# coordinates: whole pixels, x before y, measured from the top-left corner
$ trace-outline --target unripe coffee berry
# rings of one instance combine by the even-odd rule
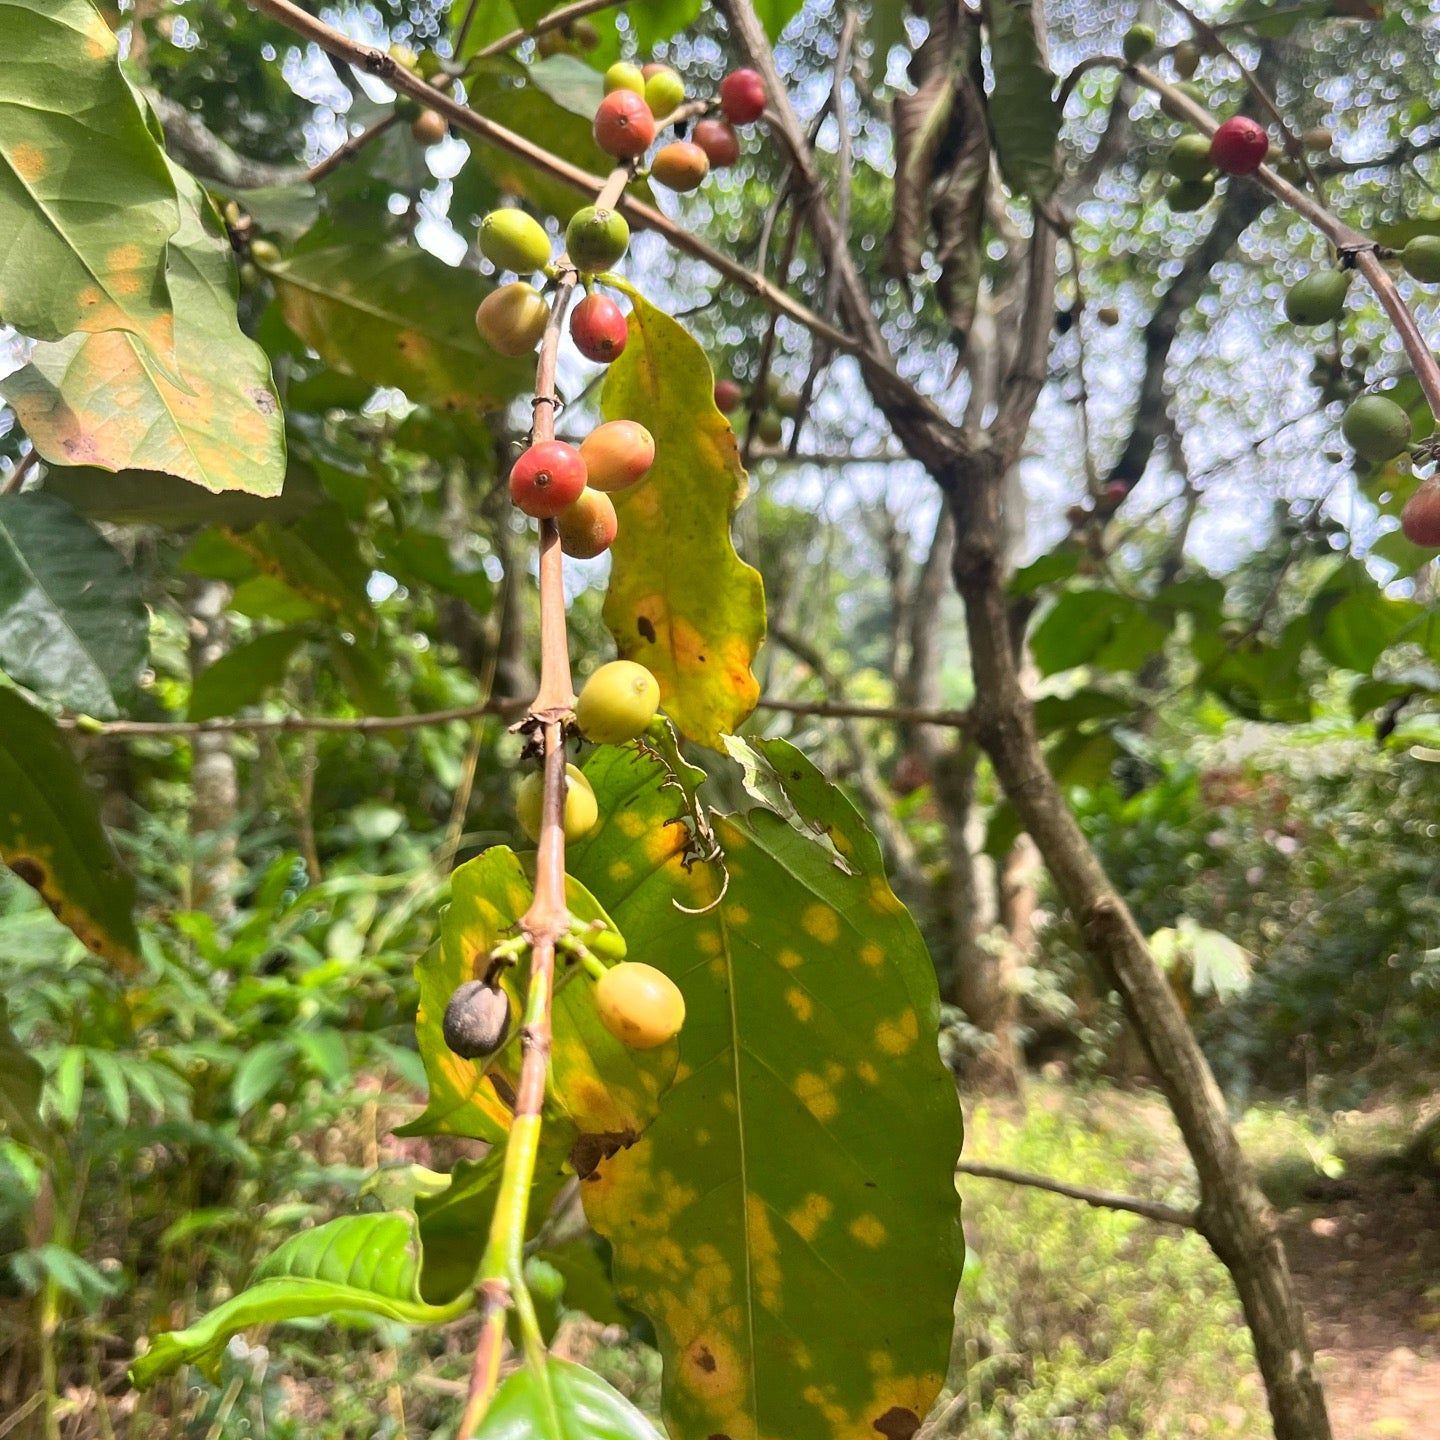
[[[775,445],[780,443],[783,437],[783,418],[777,409],[767,408],[756,419],[756,435],[764,444]]]
[[[593,559],[606,552],[613,543],[618,532],[618,520],[614,505],[607,494],[587,485],[576,501],[555,519],[563,552],[575,559]]]
[[[586,484],[586,465],[579,450],[567,443],[551,440],[531,445],[516,461],[509,475],[509,488],[512,502],[525,513],[536,518],[554,518],[578,499]]]
[[[679,74],[666,65],[648,75],[645,82],[644,100],[654,117],[666,117],[686,100],[684,83]]]
[[[1182,78],[1188,79],[1194,76],[1198,69],[1201,57],[1199,47],[1191,41],[1184,41],[1176,46],[1172,57],[1175,70]]]
[[[687,141],[675,141],[664,146],[655,155],[651,164],[651,177],[659,183],[676,192],[685,193],[695,190],[703,182],[709,171],[710,165],[708,156],[698,145]]]
[[[261,268],[268,268],[280,263],[282,259],[281,252],[272,242],[262,239],[256,239],[250,243],[249,254],[254,263]]]
[[[629,227],[623,216],[616,212],[589,206],[576,211],[566,228],[566,250],[571,262],[583,272],[594,273],[610,269],[626,254],[629,242]]]
[[[654,115],[643,98],[628,89],[617,89],[606,96],[596,111],[593,128],[595,141],[605,153],[617,159],[630,160],[642,154],[654,140],[656,132]]]
[[[1192,133],[1181,136],[1172,146],[1167,156],[1166,167],[1172,175],[1181,180],[1199,180],[1205,178],[1211,170],[1210,143],[1204,136]]]
[[[659,684],[647,668],[633,661],[617,660],[602,666],[589,677],[578,696],[575,707],[576,721],[583,736],[595,744],[623,744],[644,734],[656,715],[660,700]]]
[[[1192,212],[1201,209],[1213,198],[1215,191],[1214,183],[1205,179],[1198,180],[1177,180],[1167,187],[1165,198],[1171,210],[1180,213]]]
[[[588,837],[599,824],[598,803],[588,780],[576,766],[567,763],[563,821],[566,842],[576,843]],[[516,802],[517,818],[522,830],[533,843],[538,843],[542,825],[544,784],[543,772],[533,771],[524,778],[518,788]]]
[[[499,269],[524,274],[543,269],[551,260],[552,242],[544,227],[533,217],[518,208],[508,208],[491,211],[482,220],[479,231],[479,247],[483,255]]]
[[[627,420],[617,420],[600,425],[582,441],[579,452],[587,471],[588,483],[598,490],[608,492],[622,491],[641,480],[652,467],[655,456],[655,442],[649,431],[639,423]]]
[[[639,67],[626,62],[616,62],[606,70],[603,81],[604,90],[607,95],[620,90],[627,90],[643,98],[645,93],[645,77]]]
[[[719,91],[721,108],[727,120],[736,125],[750,124],[759,119],[764,112],[766,96],[763,78],[754,69],[740,69],[728,75],[722,80]]]
[[[438,144],[445,139],[448,132],[448,126],[444,117],[434,110],[423,110],[410,125],[413,138],[420,144],[428,147]]]
[[[714,401],[717,408],[723,413],[733,413],[739,406],[743,398],[743,388],[731,378],[721,378],[714,383]]]
[[[684,1023],[685,1007],[683,996],[673,981],[656,968],[642,963],[626,961],[613,966],[596,982],[595,999],[598,1013],[607,1030],[625,1045],[635,1049],[652,1049],[664,1044],[678,1034]]]
[[[442,1034],[448,1048],[460,1058],[474,1060],[494,1054],[503,1044],[509,1027],[510,1003],[505,991],[473,979],[457,987],[447,1004],[442,1021]]]
[[[1235,116],[1223,122],[1211,137],[1210,152],[1212,163],[1222,172],[1232,175],[1246,175],[1254,173],[1266,160],[1270,147],[1269,138],[1264,128],[1253,119],[1243,116]]]
[[[1376,463],[1390,460],[1407,447],[1412,437],[1411,417],[1400,405],[1384,396],[1372,394],[1361,396],[1350,405],[1342,420],[1342,435],[1361,458]]]
[[[593,22],[585,18],[579,18],[565,27],[565,32],[570,40],[583,52],[591,52],[598,48],[601,41],[600,32]]]
[[[514,358],[530,353],[541,339],[550,315],[550,307],[542,295],[531,285],[517,281],[498,288],[486,296],[477,309],[476,324],[479,334],[498,354]]]
[[[712,169],[719,169],[732,165],[738,160],[740,153],[739,139],[733,127],[728,122],[712,119],[705,119],[696,124],[692,133],[693,142],[705,152]]]
[[[624,351],[628,338],[628,330],[625,315],[614,301],[605,295],[591,294],[580,301],[571,314],[570,333],[581,355],[597,363],[608,364]]]
[[[1284,309],[1287,319],[1293,324],[1311,326],[1328,323],[1338,318],[1343,313],[1350,280],[1349,273],[1337,270],[1320,270],[1305,276],[1288,289],[1284,302]]]
[[[1156,32],[1151,26],[1137,23],[1131,26],[1125,33],[1122,43],[1122,52],[1125,59],[1132,64],[1141,60],[1153,51],[1157,42]]]
[[[1425,284],[1440,284],[1440,235],[1423,235],[1412,238],[1405,246],[1401,253],[1401,261],[1407,273],[1414,279]]]
[[[1432,475],[1421,484],[1406,503],[1401,513],[1401,528],[1403,533],[1413,544],[1426,548],[1440,549],[1440,477]]]

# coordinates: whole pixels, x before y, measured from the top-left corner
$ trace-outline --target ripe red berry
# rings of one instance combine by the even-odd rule
[[[728,122],[712,119],[705,119],[696,124],[693,133],[693,141],[707,155],[711,168],[718,169],[734,164],[740,155],[739,139],[733,127]]]
[[[733,379],[721,378],[714,383],[714,401],[718,409],[723,413],[733,413],[741,403],[744,393],[741,386]]]
[[[1211,138],[1210,156],[1214,165],[1223,172],[1232,175],[1247,175],[1255,172],[1265,160],[1269,149],[1269,138],[1264,128],[1249,117],[1237,116],[1224,121]]]
[[[576,446],[552,440],[531,445],[516,461],[509,475],[509,486],[512,502],[525,513],[536,518],[554,518],[577,500],[585,487],[587,477],[586,464]]]
[[[752,69],[740,69],[726,76],[721,82],[719,93],[722,111],[732,124],[741,125],[752,123],[760,118],[765,108],[766,98],[764,83],[760,75]]]
[[[614,505],[607,494],[587,485],[576,502],[561,513],[556,519],[563,553],[574,558],[591,559],[604,553],[613,543],[618,532],[618,520]]]
[[[1407,502],[1401,514],[1401,527],[1405,537],[1417,546],[1440,549],[1440,477],[1432,476],[1420,485]]]
[[[644,99],[627,89],[614,90],[604,98],[596,112],[594,120],[594,139],[604,152],[617,159],[630,160],[642,154],[654,140],[656,132],[654,117]]]
[[[580,301],[571,314],[570,331],[576,347],[584,357],[597,363],[608,364],[619,356],[625,348],[628,338],[626,317],[618,305],[608,297],[600,294],[591,294]]]

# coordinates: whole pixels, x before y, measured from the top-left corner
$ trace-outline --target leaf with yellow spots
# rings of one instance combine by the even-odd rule
[[[28,364],[0,386],[41,457],[54,465],[171,474],[214,493],[241,491],[260,496],[279,495],[285,476],[284,427],[265,352],[240,331],[236,311],[234,266],[230,247],[220,236],[212,207],[196,182],[177,167],[174,172],[183,203],[183,220],[169,251],[170,290],[175,304],[174,360],[187,388],[175,384],[133,334],[117,330],[95,335],[74,334],[58,342],[37,345]]]
[[[333,368],[378,386],[394,386],[414,401],[449,411],[483,411],[497,408],[534,384],[534,360],[501,357],[478,337],[474,313],[491,287],[475,271],[452,267],[416,247],[355,242],[300,252],[272,269],[277,306],[286,324]]]
[[[180,226],[182,207],[170,169],[137,98],[121,71],[116,39],[89,0],[0,0],[0,164],[0,321],[37,340],[56,341],[75,332],[125,331],[141,339],[168,369],[174,363],[175,343],[166,273],[166,245]]]
[[[765,611],[762,577],[736,555],[730,532],[732,514],[745,494],[746,479],[730,425],[713,403],[713,374],[703,350],[679,323],[626,287],[633,301],[627,348],[609,368],[602,395],[604,418],[636,420],[651,432],[656,442],[656,462],[641,483],[612,496],[620,521],[603,615],[622,656],[647,666],[659,681],[662,707],[686,738],[718,749],[723,734],[736,730],[755,708],[759,688],[750,667],[764,635]]]
[[[934,970],[915,924],[889,889],[877,845],[853,807],[792,746],[752,741],[774,805],[714,819],[729,884],[722,895],[719,865],[685,868],[683,850],[665,840],[680,803],[653,757],[604,747],[585,766],[600,805],[601,827],[574,854],[570,866],[626,934],[630,958],[660,967],[682,988],[687,1008],[676,1078],[657,1119],[635,1145],[604,1160],[581,1191],[592,1226],[611,1243],[618,1293],[653,1322],[665,1362],[664,1418],[673,1439],[871,1440],[912,1435],[940,1389],[947,1364],[963,1251],[953,1171],[962,1136],[957,1095],[938,1053],[939,1006]]]
[[[517,1085],[521,1058],[519,1027],[513,1023],[506,1043],[485,1062],[462,1060],[447,1048],[440,1028],[445,1006],[457,985],[485,975],[493,948],[516,935],[520,918],[530,904],[533,882],[529,866],[508,847],[495,847],[455,870],[451,884],[451,902],[441,917],[441,940],[417,966],[420,1000],[416,1031],[431,1090],[427,1110],[400,1133],[461,1135],[495,1142],[508,1132],[510,1111],[506,1099]],[[547,1096],[547,1122],[568,1125],[570,1147],[583,1135],[600,1141],[586,1146],[576,1163],[593,1164],[592,1155],[633,1140],[653,1118],[676,1065],[675,1044],[642,1053],[622,1045],[600,1023],[586,976],[562,956],[556,978],[550,1087]],[[567,881],[567,905],[579,924],[600,923],[618,941],[609,918],[579,882]],[[510,998],[512,1018],[522,1014],[527,975],[525,963],[501,969],[497,979]]]
[[[54,914],[96,955],[126,964],[134,959],[139,945],[133,917],[134,882],[123,868],[101,824],[97,803],[54,723],[10,689],[0,689],[0,859],[41,894]]]

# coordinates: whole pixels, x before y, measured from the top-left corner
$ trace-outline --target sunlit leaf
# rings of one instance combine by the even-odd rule
[[[47,700],[92,716],[111,717],[135,690],[148,652],[148,614],[135,573],[96,529],[59,498],[40,492],[0,497],[0,670]]]
[[[655,1327],[665,1364],[665,1420],[673,1440],[764,1434],[814,1440],[845,1434],[911,1435],[938,1392],[946,1369],[962,1252],[953,1169],[962,1134],[956,1090],[937,1053],[939,1005],[934,972],[917,929],[884,880],[877,844],[849,803],[785,742],[757,742],[756,749],[801,826],[765,808],[715,820],[729,883],[721,896],[720,865],[684,867],[682,850],[665,839],[682,802],[655,759],[604,748],[585,767],[600,801],[602,828],[576,851],[570,865],[627,934],[631,957],[663,968],[684,990],[687,1008],[679,1071],[657,1119],[635,1145],[607,1159],[581,1191],[591,1223],[611,1243],[617,1288]],[[816,844],[806,831],[826,833],[831,846]]]
[[[750,667],[763,637],[765,620],[763,585],[759,573],[738,559],[730,534],[731,515],[745,493],[746,480],[731,427],[713,403],[713,374],[701,346],[672,318],[633,293],[628,346],[606,376],[602,399],[605,419],[634,419],[649,429],[656,441],[655,465],[639,484],[613,496],[620,522],[603,616],[623,657],[645,664],[659,680],[663,708],[686,738],[718,748],[721,734],[736,731],[755,706],[759,688]]]
[[[442,1323],[459,1315],[471,1303],[468,1294],[446,1308],[428,1305],[419,1298],[420,1245],[414,1216],[403,1211],[341,1218],[291,1237],[257,1267],[249,1286],[186,1329],[155,1335],[148,1350],[134,1361],[129,1376],[142,1389],[191,1362],[213,1377],[229,1337],[251,1327],[318,1315],[367,1314],[413,1324]]]
[[[0,688],[0,857],[17,875],[39,891],[55,915],[94,953],[106,959],[128,962],[136,956],[138,941],[133,915],[134,882],[121,866],[100,821],[97,803],[54,723],[10,690]]]
[[[3,382],[4,393],[41,457],[58,465],[163,472],[215,492],[238,490],[261,496],[279,494],[285,475],[284,428],[266,354],[240,331],[236,311],[234,262],[230,246],[219,236],[217,217],[195,181],[177,167],[174,171],[182,202],[182,222],[169,250],[169,285],[175,308],[173,353],[184,388],[160,370],[144,345],[125,332],[74,336],[35,348],[29,364]]]
[[[74,332],[127,331],[142,338],[168,366],[173,361],[175,340],[166,275],[166,245],[181,223],[181,206],[169,166],[120,67],[116,38],[88,0],[0,0],[0,148],[0,320],[39,340],[56,341]]]
[[[358,241],[298,252],[273,269],[277,303],[287,325],[328,363],[371,384],[398,387],[413,400],[451,409],[493,409],[534,383],[534,362],[501,357],[478,337],[473,315],[490,286],[474,271],[449,266],[414,246],[392,246]]]
[[[526,1364],[514,1372],[499,1388],[476,1434],[476,1440],[662,1440],[657,1430],[635,1406],[593,1371],[554,1355],[547,1355],[540,1370]]]

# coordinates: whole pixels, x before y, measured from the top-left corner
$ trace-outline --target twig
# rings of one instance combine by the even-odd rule
[[[528,38],[534,38],[557,29],[561,29],[576,20],[603,9],[612,8],[624,0],[573,0],[570,4],[559,7],[541,18],[528,28],[522,27],[505,35],[477,50],[471,61],[483,60],[510,50]],[[463,27],[456,43],[457,56],[469,24]]]
[[[290,0],[249,0],[252,5],[329,53],[374,75],[446,117],[454,126],[477,136],[587,196],[598,196],[603,181],[452,99],[442,91],[400,66],[386,52],[353,40],[301,9]],[[845,354],[854,355],[888,393],[903,394],[914,415],[937,427],[947,424],[933,402],[896,372],[884,352],[832,325],[761,277],[652,207],[629,196],[622,196],[615,206],[635,226],[660,233],[679,251],[702,262],[768,307],[780,311]]]
[[[0,487],[0,495],[10,495],[18,493],[28,473],[38,461],[38,455],[33,445],[24,455],[20,456]]]
[[[962,1160],[957,1162],[956,1169],[961,1173],[1042,1190],[1079,1200],[1093,1207],[1133,1213],[1155,1221],[1194,1230],[1199,1228],[1197,1213],[1193,1210],[1186,1211],[1160,1203],[1105,1191],[1095,1190],[1012,1169]]]

